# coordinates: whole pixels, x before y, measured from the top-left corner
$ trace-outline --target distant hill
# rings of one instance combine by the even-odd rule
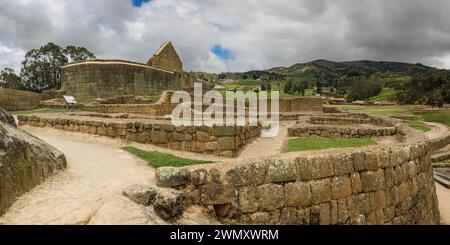
[[[434,68],[419,64],[413,64],[397,62],[375,61],[361,60],[363,61],[353,61],[339,62],[324,60],[317,60],[305,63],[299,63],[289,67],[275,67],[264,71],[288,75],[323,72],[333,74],[337,76],[370,76],[377,73],[394,73],[406,76],[411,76]]]

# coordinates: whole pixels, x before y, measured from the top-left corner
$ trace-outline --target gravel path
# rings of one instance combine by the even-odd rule
[[[132,184],[154,184],[154,171],[144,162],[117,148],[97,144],[82,142],[68,138],[64,138],[48,134],[40,133],[40,130],[29,129],[34,134],[62,151],[66,156],[68,163],[68,169],[56,175],[20,198],[0,220],[1,223],[10,224],[146,224],[150,223],[159,224],[165,223],[158,217],[148,212],[142,207],[132,202],[121,194],[122,190]]]

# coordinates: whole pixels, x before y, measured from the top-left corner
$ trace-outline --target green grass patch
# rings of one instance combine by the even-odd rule
[[[13,115],[25,115],[37,113],[61,113],[69,111],[65,109],[33,109],[35,110],[19,111],[14,111],[10,113]],[[70,110],[73,111],[75,110]]]
[[[431,130],[425,123],[418,121],[416,121],[408,120],[404,122],[407,124],[411,127],[415,129],[423,132],[427,132]]]
[[[138,149],[134,147],[123,147],[123,149],[136,156],[146,161],[150,165],[155,168],[164,167],[182,167],[191,165],[202,164],[213,163],[209,161],[195,160],[190,159],[182,158],[168,154],[155,151],[145,151]]]
[[[346,110],[350,112],[361,113],[366,113],[378,115],[390,116],[402,114],[403,115],[413,115],[413,112],[411,110],[415,107],[413,106],[404,106],[400,105],[396,106],[368,106],[348,105],[332,105],[329,107],[334,107]]]
[[[420,116],[429,122],[435,122],[439,123],[444,124],[450,127],[450,110],[445,110],[447,111],[428,111],[414,112],[414,114]]]
[[[373,139],[369,138],[352,138],[348,139],[344,138],[307,138],[301,137],[303,138],[298,138],[289,140],[287,148],[285,152],[293,152],[304,151],[319,150],[333,148],[338,148],[359,147],[368,146],[377,144]]]
[[[381,92],[376,96],[370,98],[369,101],[375,102],[377,101],[390,100],[394,100],[396,97],[396,93],[395,89],[389,88],[383,88]]]

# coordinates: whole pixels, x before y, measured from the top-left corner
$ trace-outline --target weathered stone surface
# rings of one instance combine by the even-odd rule
[[[152,131],[151,136],[152,140],[154,144],[166,144],[168,141],[168,136],[167,132],[163,131]]]
[[[10,114],[0,107],[0,123],[2,122],[16,128],[17,126],[14,117],[13,118]]]
[[[125,195],[135,202],[142,205],[147,206],[151,205],[154,201],[157,194],[157,193],[156,189],[150,186],[134,185],[127,187],[123,192],[124,196]]]
[[[229,150],[233,150],[237,147],[235,147],[235,142],[233,137],[219,137],[218,139],[219,149],[223,151]]]
[[[197,141],[204,142],[208,142],[209,140],[209,134],[205,132],[199,131],[196,133]]]
[[[362,185],[359,173],[355,172],[350,177],[352,188],[352,190],[354,194],[361,193],[362,191]]]
[[[4,213],[15,200],[20,196],[42,182],[48,177],[58,171],[63,170],[66,166],[66,160],[63,154],[56,149],[37,138],[23,131],[0,122],[0,215]]]
[[[193,171],[191,175],[191,180],[194,185],[196,185],[196,186],[205,184],[207,180],[207,171],[204,169],[198,169],[194,171]]]
[[[376,191],[378,189],[379,185],[378,173],[375,171],[368,171],[360,173],[360,176],[362,184],[363,191],[366,192]]]
[[[295,161],[288,159],[281,159],[277,160],[271,160],[267,161],[268,169],[268,174],[269,180],[273,183],[278,183],[291,181],[295,181],[297,178],[297,165]]]
[[[243,187],[239,189],[239,206],[242,212],[245,213],[249,213],[256,212],[259,208],[258,196],[257,189],[255,186],[250,186],[246,187]]]
[[[334,199],[334,200],[348,197],[352,195],[352,188],[350,178],[345,176],[340,176],[342,177],[336,177],[332,178],[331,182],[332,194],[332,199]]]
[[[331,201],[331,186],[330,179],[324,179],[322,180],[312,181],[311,184],[312,200],[314,204],[318,204]]]
[[[156,173],[156,177],[157,185],[161,187],[174,187],[181,186],[187,184],[190,180],[190,173],[187,169],[183,168],[163,167],[161,167],[157,169]]]
[[[274,184],[264,184],[266,185],[259,186],[257,192],[260,204],[260,208],[265,211],[273,211],[284,206],[284,190],[283,186]]]
[[[295,207],[307,207],[311,205],[312,203],[312,199],[311,192],[309,184],[300,182],[296,182],[298,183],[287,183],[285,186],[285,204],[286,206]]]
[[[183,213],[183,203],[184,199],[182,193],[182,192],[170,189],[163,189],[158,192],[154,204],[154,209],[157,214],[163,219],[169,221],[173,220]]]

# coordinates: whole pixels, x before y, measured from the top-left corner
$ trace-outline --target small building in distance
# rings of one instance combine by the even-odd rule
[[[395,101],[384,100],[380,101],[374,102],[374,105],[381,106],[393,106],[398,105],[398,102]]]

